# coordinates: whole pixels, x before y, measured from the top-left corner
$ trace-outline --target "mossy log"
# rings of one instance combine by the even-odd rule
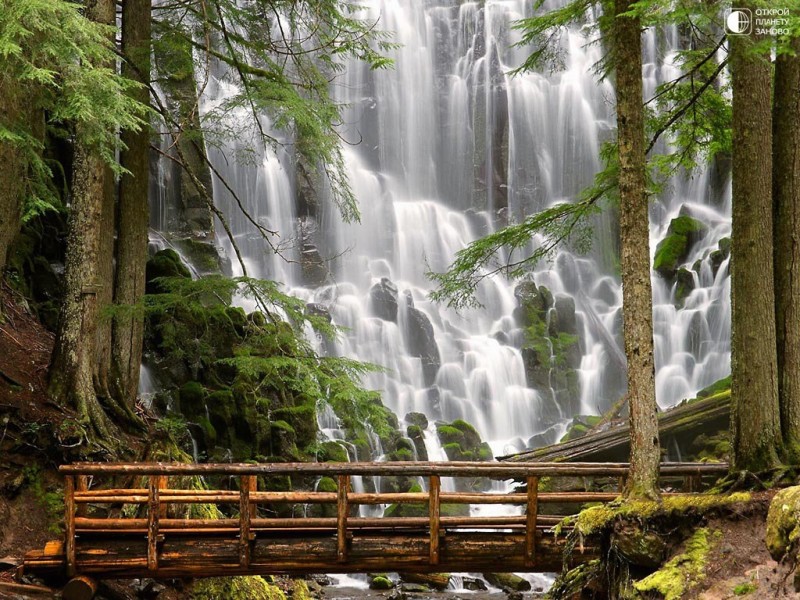
[[[691,401],[680,405],[659,415],[659,430],[662,447],[668,450],[676,446],[685,447],[699,435],[728,430],[730,417],[730,391],[724,391],[711,396]],[[630,432],[627,422],[619,422],[604,430],[590,431],[580,438],[516,454],[498,458],[510,462],[538,462],[627,460],[629,456],[629,446]]]

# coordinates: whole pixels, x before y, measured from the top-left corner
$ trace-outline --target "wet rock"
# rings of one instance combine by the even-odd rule
[[[386,321],[397,322],[398,316],[398,289],[394,283],[387,278],[381,278],[380,282],[373,285],[370,291],[370,304],[373,315]]]
[[[165,249],[156,253],[146,264],[146,293],[151,294],[162,293],[166,291],[161,283],[154,281],[159,278],[176,277],[190,279],[191,275],[190,271],[182,261],[179,255],[172,249]]]
[[[502,331],[497,331],[492,333],[492,337],[499,343],[502,345],[510,345],[510,340],[508,334]]]
[[[304,283],[311,287],[319,287],[330,281],[331,277],[327,264],[320,254],[315,241],[317,235],[318,227],[316,220],[312,217],[307,216],[298,219],[297,226],[300,243],[300,263]]]
[[[421,360],[425,386],[429,386],[433,384],[441,363],[440,353],[435,339],[433,326],[425,313],[418,309],[409,306],[407,310],[406,329],[406,340],[407,350],[409,354]]]
[[[429,460],[426,446],[425,446],[423,429],[416,425],[409,425],[407,429],[407,433],[414,445],[417,460],[425,461]]]
[[[488,583],[505,591],[517,591],[515,592],[529,591],[531,588],[530,582],[512,573],[484,573],[483,575]]]
[[[375,590],[386,590],[394,588],[395,584],[386,576],[381,575],[375,577],[370,580],[369,584],[369,588]]]
[[[670,280],[674,277],[679,266],[686,258],[692,246],[704,236],[707,231],[707,226],[700,221],[688,215],[681,215],[671,221],[665,238],[658,243],[654,258],[653,269],[663,277]]]
[[[411,583],[404,583],[399,587],[403,592],[413,594],[428,593],[432,590],[429,587],[421,584]]]
[[[682,267],[676,272],[675,305],[681,307],[684,305],[685,301],[695,288],[695,282],[693,272]]]
[[[568,296],[558,296],[555,300],[555,309],[557,317],[557,325],[556,332],[574,335],[577,333],[577,327],[575,307],[575,303],[573,298]]]
[[[180,251],[186,260],[199,274],[204,275],[220,273],[221,269],[221,259],[220,252],[216,245],[209,239],[193,237],[174,240],[174,244]]]
[[[406,414],[404,420],[411,425],[415,425],[423,429],[427,429],[429,423],[427,417],[423,413],[415,412],[411,412]]]
[[[467,577],[463,577],[462,584],[465,589],[472,591],[487,591],[487,587],[483,580],[477,578]]]
[[[427,574],[417,573],[399,573],[400,578],[404,583],[421,584],[437,590],[443,590],[448,587],[450,579],[450,575],[446,573],[431,573]]]

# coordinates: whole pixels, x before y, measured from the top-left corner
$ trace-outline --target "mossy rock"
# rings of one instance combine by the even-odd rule
[[[442,445],[454,444],[461,446],[465,441],[464,433],[459,429],[451,425],[443,424],[439,424],[437,427],[437,434]]]
[[[653,269],[663,277],[670,279],[674,277],[679,266],[686,258],[693,244],[701,238],[707,230],[706,225],[700,221],[687,215],[682,215],[672,220],[668,228],[667,235],[657,246],[654,258]]]
[[[707,562],[711,551],[720,535],[719,531],[713,531],[707,528],[699,529],[685,542],[683,552],[673,557],[658,570],[641,580],[634,582],[633,586],[635,590],[646,597],[657,597],[666,600],[679,600],[687,595],[705,579]]]
[[[329,477],[321,477],[316,486],[316,491],[320,492],[333,493],[338,493],[338,487],[337,483],[333,478]]]
[[[585,435],[602,420],[602,417],[590,415],[579,415],[573,418],[573,421],[562,438],[558,442],[565,442],[580,438]]]
[[[259,576],[239,576],[237,577],[220,577],[199,579],[195,581],[189,593],[190,598],[197,600],[218,600],[222,599],[231,600],[286,600],[286,596],[281,589],[274,585],[269,583],[263,578]]]
[[[369,583],[369,588],[373,590],[386,590],[394,588],[395,584],[392,580],[385,576],[375,576]]]
[[[333,441],[326,441],[319,444],[316,449],[317,462],[349,462],[349,456],[346,448],[340,443]]]
[[[676,277],[675,300],[676,306],[681,307],[684,305],[685,301],[695,288],[694,276],[693,272],[682,267],[677,270]]]
[[[481,444],[481,438],[474,426],[461,419],[454,420],[451,425],[463,433],[465,446],[469,448],[475,448]]]
[[[297,443],[302,447],[308,445],[316,440],[317,432],[316,408],[312,405],[302,405],[277,409],[272,412],[273,418],[277,420],[283,420],[289,423],[295,430],[297,437]]]
[[[404,420],[411,426],[416,426],[422,429],[427,429],[429,423],[427,417],[423,413],[415,412],[411,412],[406,414]]]
[[[196,381],[191,381],[184,384],[178,391],[178,400],[181,413],[187,418],[191,420],[201,417],[205,417],[206,413],[206,389],[202,384]]]
[[[611,539],[612,548],[629,563],[641,567],[653,569],[659,567],[665,558],[668,547],[666,540],[658,532],[644,528],[637,524],[625,523],[615,530]]]
[[[174,242],[184,255],[189,263],[201,274],[206,274],[219,273],[221,268],[219,251],[213,243],[191,238],[184,238]]]
[[[731,377],[730,375],[715,382],[704,388],[697,393],[697,398],[703,398],[715,395],[720,392],[732,389],[731,388]]]
[[[155,280],[159,278],[164,278],[179,277],[188,279],[192,278],[189,270],[183,262],[177,252],[169,248],[157,252],[146,264],[146,293],[151,294],[164,293],[166,290]]]
[[[517,575],[510,573],[484,573],[483,575],[487,582],[494,586],[504,590],[520,592],[529,591],[531,588],[530,582]]]
[[[777,493],[771,502],[767,517],[767,526],[765,539],[767,547],[774,560],[779,561],[789,554],[794,554],[798,546],[798,539],[800,539],[800,486],[793,486],[782,490]]]

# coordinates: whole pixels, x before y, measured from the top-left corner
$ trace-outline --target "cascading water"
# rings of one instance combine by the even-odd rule
[[[477,293],[484,308],[456,312],[431,303],[428,271],[444,271],[460,249],[487,232],[556,203],[573,200],[600,167],[598,153],[601,142],[613,136],[613,89],[607,81],[599,82],[591,70],[604,51],[576,26],[563,35],[564,71],[508,75],[529,54],[511,25],[530,11],[523,0],[490,0],[482,2],[371,0],[364,15],[395,35],[394,69],[373,72],[353,59],[332,87],[334,97],[346,107],[341,128],[347,171],[361,210],[361,223],[344,224],[322,185],[317,191],[319,204],[310,212],[299,200],[298,166],[287,146],[250,152],[247,163],[235,160],[246,148],[259,147],[251,113],[241,107],[227,116],[238,140],[209,145],[209,157],[222,179],[214,177],[214,201],[226,215],[250,275],[283,281],[293,293],[328,310],[335,322],[349,333],[329,351],[385,366],[388,371],[368,376],[364,384],[381,391],[384,403],[401,417],[410,412],[422,412],[432,421],[462,418],[473,424],[497,454],[523,449],[537,433],[539,443],[555,440],[561,425],[577,413],[598,413],[624,393],[624,357],[621,350],[621,290],[613,266],[615,229],[612,217],[596,222],[594,247],[588,256],[562,249],[551,262],[540,264],[529,278],[548,289],[573,320],[580,347],[575,398],[565,404],[546,381],[531,382],[521,347],[526,339],[513,312],[518,303],[514,283],[499,277],[484,280]],[[719,239],[729,234],[729,194],[726,179],[706,169],[691,179],[678,176],[652,206],[651,254],[676,215],[688,213],[706,223],[706,229],[685,260],[693,269],[693,290],[677,308],[675,283],[653,275],[658,401],[667,408],[729,372],[729,313],[727,261],[712,267],[707,259]],[[676,30],[645,32],[645,96],[677,73],[672,63],[679,42]],[[205,85],[202,109],[207,111],[233,92],[219,71]],[[334,257],[313,282],[301,266],[308,244],[319,257]],[[163,206],[170,184],[166,177],[154,212],[161,227],[168,213]],[[253,222],[278,234],[271,239],[288,261],[268,247]],[[280,133],[270,129],[269,115],[260,115],[260,126],[281,141]],[[218,231],[219,244],[233,257],[230,241]],[[251,218],[246,218],[236,204],[240,199]]]
[[[368,0],[365,17],[394,34],[393,70],[370,71],[355,60],[347,63],[331,92],[346,108],[340,130],[349,178],[361,211],[361,223],[344,224],[323,185],[316,189],[318,204],[310,208],[300,192],[299,166],[287,148],[265,149],[243,165],[232,158],[249,144],[248,135],[209,148],[209,158],[257,224],[280,234],[271,240],[296,262],[283,261],[269,248],[219,177],[214,180],[214,200],[227,217],[250,275],[283,281],[291,292],[326,311],[347,333],[326,351],[381,365],[386,371],[368,375],[363,384],[381,392],[383,403],[400,417],[418,411],[430,419],[424,442],[431,460],[446,459],[436,433],[435,421],[461,419],[471,422],[497,455],[556,440],[575,413],[601,413],[624,393],[624,357],[621,347],[621,289],[615,269],[616,228],[612,214],[596,220],[593,250],[582,256],[564,248],[529,275],[539,290],[550,290],[547,327],[564,326],[577,337],[579,351],[573,366],[578,385],[566,397],[549,376],[532,382],[523,346],[526,338],[516,314],[521,293],[514,283],[497,276],[483,281],[477,295],[484,308],[456,312],[430,302],[428,271],[445,271],[457,251],[489,231],[560,202],[573,201],[600,168],[599,148],[614,135],[613,88],[608,81],[598,82],[591,68],[603,57],[603,45],[588,40],[582,27],[572,27],[563,37],[564,71],[508,75],[529,54],[512,23],[530,15],[530,3],[523,0],[458,1],[454,0]],[[730,306],[727,258],[714,264],[708,259],[720,239],[730,234],[729,184],[723,170],[704,170],[690,179],[678,175],[651,206],[651,255],[675,216],[689,214],[706,225],[685,258],[693,283],[679,308],[675,283],[653,273],[654,315],[658,402],[667,408],[729,373]],[[673,60],[679,41],[676,30],[645,32],[645,96],[652,96],[655,86],[677,75]],[[202,108],[207,111],[232,91],[221,77],[212,77],[205,89]],[[319,425],[333,439],[342,439],[334,413],[322,406]],[[244,108],[227,116],[236,127],[255,136],[251,115]],[[233,256],[229,241],[218,231],[219,243]],[[301,267],[310,258],[320,263],[312,271]],[[269,115],[261,115],[261,128],[269,129]]]

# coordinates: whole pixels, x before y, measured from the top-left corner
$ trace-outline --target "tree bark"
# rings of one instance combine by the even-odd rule
[[[91,434],[96,434],[101,441],[110,441],[112,428],[97,400],[93,378],[96,356],[97,327],[98,257],[100,245],[99,223],[102,211],[105,165],[102,160],[83,143],[78,131],[73,168],[71,212],[68,231],[65,272],[65,291],[51,366],[49,392],[57,403],[76,408],[80,420]]]
[[[119,192],[118,235],[117,246],[117,272],[114,296],[116,305],[141,308],[145,290],[145,269],[147,258],[149,215],[149,172],[150,128],[145,125],[138,131],[123,131],[122,140],[126,148],[121,154],[121,165],[130,172],[121,177]],[[115,319],[113,330],[113,365],[115,397],[123,407],[133,407],[137,396],[142,350],[144,320],[141,309],[123,313]],[[145,84],[149,84],[150,74],[151,0],[130,0],[122,4],[122,51],[127,60],[123,65],[123,75]],[[135,99],[144,104],[149,104],[149,91],[146,86],[133,92]]]
[[[71,213],[69,222],[65,266],[65,291],[50,371],[49,391],[56,402],[76,409],[80,420],[97,442],[116,447],[112,426],[98,400],[95,391],[95,379],[98,364],[99,316],[98,298],[104,283],[101,279],[101,229],[103,212],[108,200],[108,167],[96,152],[84,142],[81,127],[77,126],[71,195]],[[86,0],[86,16],[93,21],[108,24],[113,23],[115,18],[115,5],[113,0]]]
[[[630,414],[631,452],[631,469],[624,491],[625,498],[658,498],[658,472],[660,453],[655,386],[652,316],[652,295],[650,273],[648,201],[646,191],[644,112],[643,106],[641,26],[638,18],[621,15],[630,10],[632,0],[615,0],[614,53],[616,77],[619,173],[621,271],[623,292],[624,341],[627,360],[627,379]]]
[[[7,142],[0,142],[0,200],[0,272],[5,268],[9,248],[20,229],[25,191],[26,162],[23,154],[18,147]],[[25,100],[16,82],[11,82],[5,73],[0,73],[0,122],[4,127],[14,130],[24,125],[25,113],[22,104]]]
[[[774,259],[776,326],[780,419],[783,441],[790,460],[795,464],[800,458],[800,339],[800,37],[792,39],[791,46],[796,55],[781,54],[775,61],[775,83],[773,113],[773,173]]]
[[[732,414],[733,468],[737,470],[762,471],[777,466],[781,441],[778,401],[778,388],[773,271],[772,156],[769,150],[772,145],[772,73],[768,57],[754,51],[752,46],[761,39],[752,34],[730,36],[733,117],[732,122],[732,247],[731,251],[732,355]]]

